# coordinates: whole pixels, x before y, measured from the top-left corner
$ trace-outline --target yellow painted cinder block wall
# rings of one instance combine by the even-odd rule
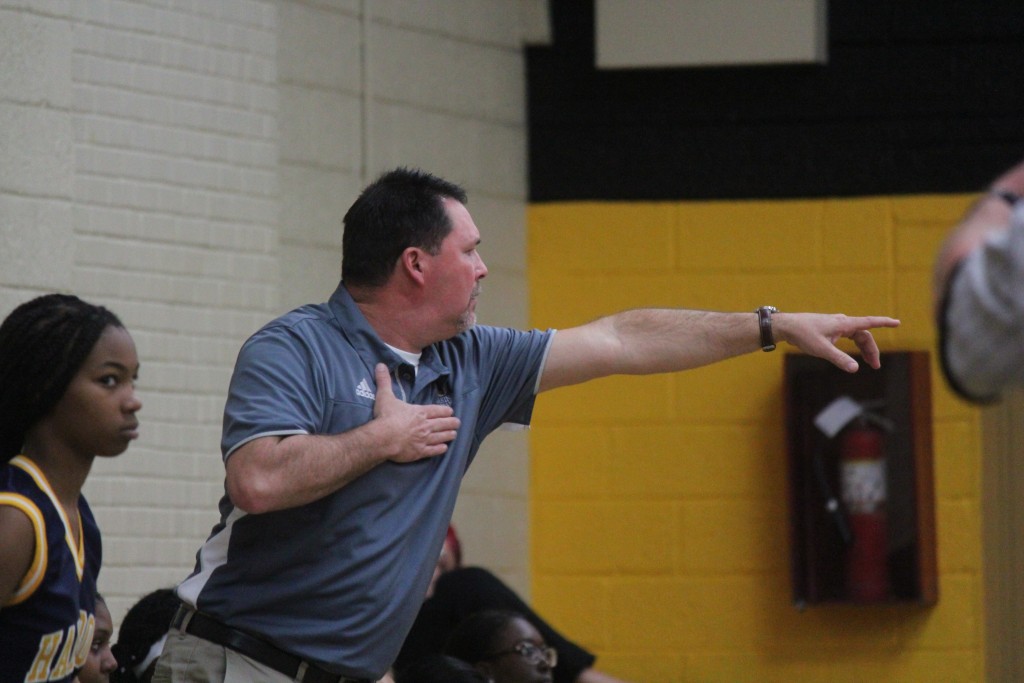
[[[978,412],[955,399],[946,389],[933,358],[933,418],[940,599],[937,606],[815,606],[799,612],[792,604],[783,400],[783,353],[754,354],[674,376],[610,378],[546,394],[538,401],[532,433],[531,515],[533,596],[542,614],[599,655],[599,668],[637,682],[792,681],[982,681],[984,673],[980,527],[980,421]],[[529,208],[529,283],[533,326],[565,328],[626,307],[657,306],[746,311],[768,303],[783,309],[894,315],[903,326],[876,334],[882,350],[934,350],[930,310],[930,270],[938,245],[973,197],[935,196],[785,201],[544,204]]]

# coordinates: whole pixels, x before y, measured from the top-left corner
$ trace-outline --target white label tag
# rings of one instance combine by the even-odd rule
[[[827,405],[814,419],[814,425],[830,439],[835,437],[847,424],[864,412],[863,408],[858,402],[847,396],[840,396]]]
[[[842,497],[850,512],[854,514],[869,514],[877,512],[885,502],[887,498],[885,465],[883,460],[857,460],[843,463],[841,468],[842,490]]]

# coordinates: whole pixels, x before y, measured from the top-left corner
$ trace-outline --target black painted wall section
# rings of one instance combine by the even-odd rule
[[[832,0],[828,6],[828,63],[823,65],[605,70],[594,69],[594,0],[551,0],[553,43],[527,49],[530,199],[534,201],[589,199],[642,200],[774,198],[970,192],[982,189],[996,174],[1024,156],[1024,2],[1016,0]]]

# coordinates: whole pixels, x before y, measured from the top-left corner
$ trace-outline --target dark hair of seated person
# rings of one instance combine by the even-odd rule
[[[462,621],[476,613],[497,610],[511,611],[523,616],[538,629],[544,640],[558,651],[558,664],[553,671],[554,683],[574,683],[583,671],[595,665],[595,656],[558,632],[536,613],[510,588],[491,572],[479,567],[462,567],[443,574],[437,580],[434,595],[425,601],[396,661],[396,670],[431,653],[444,653],[451,634]]]
[[[414,662],[405,668],[396,672],[395,683],[487,683],[488,679],[483,674],[470,664],[454,657],[437,654],[430,654]]]
[[[180,601],[172,588],[160,588],[144,596],[129,609],[120,625],[117,642],[111,647],[119,666],[110,676],[111,683],[148,683],[152,678],[156,660],[162,649],[162,645]]]
[[[520,617],[518,613],[507,610],[486,610],[469,615],[451,633],[445,649],[446,654],[474,664],[489,656],[497,647],[504,630],[513,619]]]
[[[447,654],[471,663],[493,683],[553,683],[553,671],[557,663],[557,650],[547,645],[539,631],[520,613],[507,610],[488,610],[471,615],[462,621],[451,634],[445,650]]]

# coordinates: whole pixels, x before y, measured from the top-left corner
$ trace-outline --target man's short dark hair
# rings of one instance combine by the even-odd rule
[[[442,202],[443,198],[453,199],[463,204],[467,203],[466,191],[459,186],[418,169],[399,168],[383,174],[363,191],[344,216],[342,279],[349,285],[377,287],[386,283],[403,251],[409,247],[419,247],[434,255],[452,227]]]

